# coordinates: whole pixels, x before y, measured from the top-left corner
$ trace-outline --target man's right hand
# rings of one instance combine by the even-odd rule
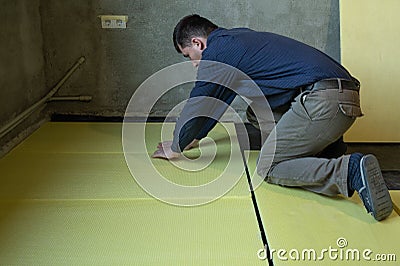
[[[157,149],[164,148],[162,147],[166,148],[170,148],[172,145],[172,141],[166,141],[158,143]],[[190,144],[186,146],[184,150],[189,150],[193,148],[198,147],[199,140],[195,139],[190,143]]]

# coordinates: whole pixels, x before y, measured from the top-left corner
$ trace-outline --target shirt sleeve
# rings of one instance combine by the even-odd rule
[[[198,67],[197,80],[188,100],[185,105],[175,126],[173,143],[171,149],[175,152],[180,152],[195,139],[201,139],[207,136],[208,132],[213,128],[237,95],[235,91],[230,88],[234,87],[239,75],[235,67],[237,67],[245,51],[234,46],[235,42],[229,38],[221,38],[212,42],[203,53],[202,59]]]
[[[195,139],[201,139],[207,136],[208,132],[215,126],[218,120],[224,113],[235,97],[236,93],[226,87],[208,82],[202,82],[198,81],[191,93],[190,97],[186,103],[176,124],[174,132],[174,140],[171,148],[175,152],[180,152]]]

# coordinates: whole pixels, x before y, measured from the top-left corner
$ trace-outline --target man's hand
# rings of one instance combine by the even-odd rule
[[[178,158],[180,155],[180,153],[175,153],[177,152],[172,151],[171,146],[172,142],[165,142],[161,143],[157,146],[157,150],[153,153],[152,158],[157,158],[166,159],[168,160]]]
[[[157,149],[168,148],[166,147],[170,148],[172,145],[172,141],[162,141],[164,142],[159,142],[157,146]]]
[[[191,143],[186,146],[184,150],[189,150],[193,148],[198,147],[199,140],[195,139],[191,142]]]
[[[189,150],[193,148],[198,147],[199,140],[195,139],[191,142],[191,143],[186,146],[184,150]],[[158,143],[157,149],[159,149],[163,147],[169,147],[169,149],[172,145],[172,141],[166,141]]]
[[[171,159],[177,158],[181,155],[171,150],[172,142],[173,141],[163,141],[165,142],[160,142],[157,147],[157,150],[153,153],[152,158]],[[190,143],[190,144],[186,146],[184,150],[188,150],[198,146],[198,144],[199,140],[195,139]]]

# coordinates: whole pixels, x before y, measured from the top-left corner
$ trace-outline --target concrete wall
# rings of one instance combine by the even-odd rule
[[[94,100],[89,104],[75,103],[58,103],[52,106],[57,112],[66,113],[106,115],[122,115],[130,98],[136,89],[144,80],[157,71],[167,66],[185,60],[174,50],[171,38],[173,28],[180,18],[188,14],[197,13],[209,18],[217,24],[224,27],[249,27],[259,30],[271,31],[290,36],[316,47],[339,59],[339,23],[338,0],[244,0],[190,1],[178,0],[174,1],[164,0],[88,0],[84,1],[42,1],[42,16],[45,48],[47,87],[53,85],[62,75],[66,68],[82,55],[86,57],[86,63],[61,90],[59,94],[91,94]],[[155,108],[154,115],[163,115],[177,103],[186,98],[191,85],[177,87],[164,96]],[[97,16],[103,14],[120,14],[129,16],[128,29],[101,29],[100,20]]]
[[[46,94],[43,46],[43,38],[41,25],[40,0],[16,0],[10,1],[4,0],[0,0],[0,17],[2,21],[0,33],[0,127],[4,126],[16,116],[27,108]],[[41,116],[37,112],[15,131],[0,140],[0,148],[3,149],[4,143],[13,138],[19,133],[35,123]]]
[[[93,99],[91,103],[68,102],[50,103],[48,111],[60,113],[107,116],[124,114],[127,103],[137,88],[146,78],[165,67],[185,60],[173,48],[171,37],[174,26],[183,16],[197,12],[223,27],[249,27],[259,30],[270,31],[286,35],[305,42],[326,52],[338,60],[340,52],[339,47],[339,19],[338,0],[216,0],[212,1],[156,0],[58,0],[0,0],[0,16],[2,20],[0,35],[0,126],[4,125],[17,115],[42,97],[56,84],[80,56],[85,56],[86,61],[59,91],[59,95],[92,95]],[[190,84],[177,87],[163,97],[155,107],[153,115],[164,115],[177,103],[186,98],[191,88]],[[128,29],[101,29],[99,14],[120,14],[129,16]],[[6,138],[10,139],[38,121],[44,115],[37,113]],[[7,140],[1,139],[0,146]],[[137,104],[148,105],[144,102]]]

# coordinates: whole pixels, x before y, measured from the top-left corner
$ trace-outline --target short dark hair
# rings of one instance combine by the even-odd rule
[[[219,27],[213,23],[209,20],[196,14],[186,16],[180,20],[178,24],[174,27],[173,38],[174,46],[178,53],[181,53],[181,51],[178,45],[179,45],[183,48],[187,47],[191,45],[191,38],[196,37],[202,37],[207,38],[210,33]]]

